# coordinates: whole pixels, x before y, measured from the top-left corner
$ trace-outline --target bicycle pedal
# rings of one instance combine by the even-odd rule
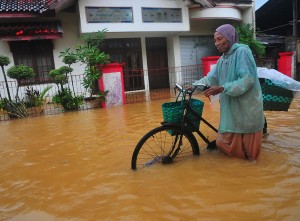
[[[173,160],[171,156],[165,156],[164,158],[163,156],[162,163],[165,164],[169,164],[173,163]]]
[[[210,142],[207,146],[207,150],[213,151],[211,150],[217,150],[218,149],[216,145],[216,141],[214,141]]]

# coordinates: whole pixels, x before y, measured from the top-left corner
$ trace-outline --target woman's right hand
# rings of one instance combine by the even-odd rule
[[[219,86],[212,86],[210,87],[203,92],[206,97],[210,97],[212,94],[213,96],[223,92],[224,90],[224,88]]]

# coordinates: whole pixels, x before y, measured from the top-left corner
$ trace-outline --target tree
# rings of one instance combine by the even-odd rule
[[[9,89],[7,80],[4,68],[4,66],[8,66],[6,65],[10,64],[10,59],[8,57],[4,56],[0,56],[0,65],[2,69],[2,72],[4,76],[6,87],[8,95],[9,101],[11,101],[11,98]]]
[[[29,67],[30,66],[20,65],[15,65],[13,66],[7,70],[7,74],[10,78],[15,79],[16,79],[18,84],[17,85],[16,99],[18,99],[19,84],[21,80],[25,80],[33,78],[35,76],[35,72],[34,72],[33,68]]]
[[[104,94],[103,92],[98,92],[97,84],[98,80],[101,75],[101,67],[106,64],[110,62],[110,58],[108,54],[100,50],[101,43],[103,42],[106,30],[84,34],[81,38],[81,44],[76,47],[75,52],[71,52],[68,48],[63,53],[62,51],[60,56],[64,57],[64,62],[68,64],[74,63],[74,54],[78,61],[86,65],[84,73],[83,84],[84,88],[90,91],[91,95],[98,93],[100,96]]]
[[[250,26],[252,25],[248,24],[241,23],[235,27],[237,32],[238,32],[239,40],[240,43],[248,45],[252,51],[254,57],[260,58],[265,56],[265,46],[259,41],[255,39],[254,34],[254,29]]]

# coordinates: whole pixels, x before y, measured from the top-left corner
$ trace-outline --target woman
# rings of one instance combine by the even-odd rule
[[[238,35],[234,27],[228,23],[217,28],[214,34],[214,40],[216,48],[223,54],[218,61],[216,66],[209,72],[207,76],[197,81],[193,85],[203,83],[211,87],[203,92],[208,98],[212,95],[220,94],[220,122],[219,129],[216,141],[216,146],[223,152],[230,156],[251,160],[256,160],[260,154],[262,135],[262,130],[264,125],[263,102],[261,89],[257,73],[257,68],[253,56],[249,47],[238,43]]]

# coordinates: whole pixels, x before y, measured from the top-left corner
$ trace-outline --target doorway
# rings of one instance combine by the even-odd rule
[[[169,88],[169,75],[168,66],[167,47],[167,43],[166,38],[162,37],[157,37],[153,38],[146,38],[146,46],[147,62],[148,66],[149,84],[149,88],[152,89],[160,89]]]
[[[123,69],[124,81],[124,87],[125,91],[143,90],[145,88],[144,86],[143,67],[142,63],[141,42],[141,38],[125,38],[123,39],[105,39],[101,47],[103,51],[109,54],[111,62],[124,63]]]

